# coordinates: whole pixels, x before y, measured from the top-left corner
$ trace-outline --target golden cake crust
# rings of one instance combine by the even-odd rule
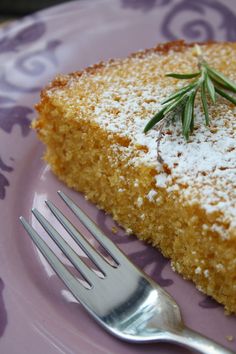
[[[77,79],[85,73],[89,73],[91,75],[95,75],[99,70],[103,68],[109,64],[119,65],[122,59],[111,59],[107,62],[102,61],[87,67],[82,70],[78,71],[65,75],[59,75],[45,88],[41,92],[41,99],[48,95],[47,94],[48,90],[51,90],[65,87],[68,83],[68,82],[71,77]],[[190,48],[195,46],[195,44],[202,45],[202,42],[187,43],[183,40],[177,40],[173,41],[159,44],[152,48],[150,48],[129,54],[128,58],[136,57],[137,58],[142,58],[149,54],[154,53],[166,54],[170,51],[179,52],[186,50],[186,48]],[[210,45],[216,43],[215,41],[208,41],[203,43],[206,45]],[[226,44],[230,44],[230,42],[223,42]],[[38,106],[36,103],[36,110]]]
[[[190,71],[196,66],[197,60],[193,53],[193,44],[185,44],[182,40],[159,45],[152,49],[132,54],[129,58],[112,60],[107,63],[100,63],[82,71],[57,77],[41,94],[41,101],[36,107],[40,116],[33,124],[40,138],[47,146],[45,157],[58,177],[75,189],[82,192],[100,207],[111,213],[115,219],[129,231],[133,231],[138,237],[160,248],[164,255],[171,258],[173,267],[185,277],[194,281],[198,288],[223,303],[228,311],[236,312],[236,184],[236,158],[235,154],[236,116],[235,107],[220,99],[216,107],[211,107],[210,112],[212,123],[210,129],[201,124],[202,112],[198,101],[196,109],[196,129],[189,143],[183,141],[180,127],[176,124],[165,129],[160,151],[165,162],[161,165],[156,158],[156,140],[158,131],[153,130],[144,136],[143,129],[148,120],[160,106],[160,101],[179,86],[178,80],[164,77],[167,71]],[[203,43],[204,52],[211,64],[225,73],[235,80],[236,64],[236,43]]]

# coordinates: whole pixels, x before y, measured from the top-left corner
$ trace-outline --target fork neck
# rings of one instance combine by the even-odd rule
[[[171,334],[171,341],[177,344],[179,344],[188,348],[194,349],[200,353],[205,354],[235,354],[234,352],[227,349],[219,344],[218,344],[214,342],[208,338],[186,327],[178,334]]]

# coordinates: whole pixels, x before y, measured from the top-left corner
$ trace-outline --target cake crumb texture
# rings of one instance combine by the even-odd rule
[[[177,89],[186,84],[186,80],[179,80],[164,76],[169,72],[196,72],[197,60],[193,46],[178,41],[160,45],[150,50],[136,53],[125,59],[119,59],[95,65],[80,72],[59,76],[41,93],[41,100],[37,106],[39,117],[32,123],[39,136],[46,146],[45,159],[50,165],[54,173],[70,187],[82,192],[99,207],[112,214],[115,220],[129,232],[159,248],[165,256],[170,258],[173,268],[187,279],[191,279],[197,287],[224,305],[227,311],[236,313],[236,107],[219,96],[215,105],[209,103],[210,127],[205,127],[203,110],[198,95],[195,104],[195,129],[188,142],[183,139],[181,122],[177,120],[164,128],[160,146],[160,154],[165,163],[157,162],[157,147],[158,129],[153,129],[144,135],[143,129],[152,116],[160,109],[162,101]],[[210,65],[236,82],[236,43],[207,43],[201,45],[204,56]]]

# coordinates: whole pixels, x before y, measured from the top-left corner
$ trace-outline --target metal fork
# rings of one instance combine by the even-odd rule
[[[52,202],[46,201],[47,206],[67,231],[102,273],[101,276],[86,265],[83,261],[38,210],[33,208],[32,212],[44,229],[74,266],[82,275],[90,286],[89,288],[72,275],[29,223],[21,215],[20,220],[28,234],[54,270],[74,296],[84,307],[96,321],[112,334],[121,339],[131,342],[166,342],[178,344],[195,350],[201,353],[214,354],[225,354],[234,353],[220,345],[184,326],[178,306],[171,296],[158,285],[149,277],[135,266],[124,254],[71,199],[62,192],[58,192],[61,198],[104,248],[114,260],[113,264],[103,257],[70,222]]]

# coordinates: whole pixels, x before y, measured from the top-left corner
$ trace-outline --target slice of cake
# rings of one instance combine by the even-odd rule
[[[199,94],[195,98],[195,128],[188,142],[182,136],[181,120],[176,120],[163,128],[161,141],[157,152],[158,127],[145,134],[143,131],[146,124],[161,107],[161,102],[187,82],[164,76],[169,72],[195,72],[197,67],[197,56],[192,46],[179,41],[157,46],[156,48],[134,54],[128,58],[98,64],[83,71],[57,77],[41,94],[41,102],[36,106],[40,117],[32,124],[46,147],[45,160],[49,163],[54,173],[69,186],[84,193],[88,198],[109,213],[127,230],[160,249],[164,255],[170,258],[174,269],[195,283],[198,289],[213,297],[225,306],[227,311],[236,313],[236,106],[219,96],[215,105],[209,103],[210,128],[204,124],[204,116]],[[204,57],[212,67],[222,72],[230,78],[236,81],[236,43],[207,43],[201,45]]]

